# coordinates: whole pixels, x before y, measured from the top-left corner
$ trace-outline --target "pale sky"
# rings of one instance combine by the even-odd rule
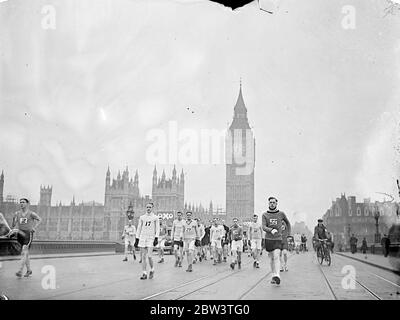
[[[73,0],[63,1],[10,0],[0,3],[0,168],[6,172],[5,195],[27,196],[37,203],[40,184],[53,184],[53,202],[69,203],[74,195],[77,201],[104,201],[104,180],[108,163],[114,176],[128,164],[131,173],[138,169],[141,194],[151,194],[151,176],[154,164],[146,160],[146,153],[152,142],[145,138],[153,129],[167,130],[169,121],[177,123],[179,130],[191,128],[198,132],[205,129],[223,130],[231,120],[238,93],[240,76],[249,119],[256,138],[255,205],[257,213],[265,211],[267,197],[274,194],[279,200],[279,208],[296,220],[305,220],[310,227],[330,207],[331,201],[343,192],[362,198],[383,199],[376,192],[396,193],[395,179],[400,176],[395,149],[399,144],[400,11],[385,16],[386,1],[354,1],[288,0],[276,1],[280,6],[272,15],[260,10],[256,1],[235,11],[208,1]],[[178,172],[183,168],[186,175],[185,200],[207,205],[211,201],[225,208],[225,165],[185,164],[176,162]],[[347,13],[342,11],[346,4],[355,8],[355,29],[345,29],[341,23]],[[158,164],[159,173],[165,168],[169,177],[174,163]],[[44,29],[49,25],[51,10],[55,9],[55,29]]]

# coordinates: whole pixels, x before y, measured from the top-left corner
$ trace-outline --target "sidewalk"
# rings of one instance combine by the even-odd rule
[[[384,257],[383,255],[373,254],[367,254],[367,259],[366,259],[364,254],[360,253],[357,253],[353,254],[349,252],[335,252],[335,254],[347,257],[379,268],[399,274],[400,272],[395,266],[396,264],[390,262],[394,262],[396,260],[400,260],[392,257]],[[400,261],[397,261],[398,266]]]
[[[100,252],[76,253],[44,254],[34,254],[30,255],[30,259],[33,260],[38,259],[44,259],[65,258],[81,257],[96,256],[116,255],[116,253],[115,252],[111,252],[107,251],[109,252]],[[0,256],[0,262],[3,261],[9,261],[20,260],[22,256],[18,255],[14,255],[10,256]]]

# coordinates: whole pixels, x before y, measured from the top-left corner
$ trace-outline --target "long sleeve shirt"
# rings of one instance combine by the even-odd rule
[[[286,224],[288,235],[290,235],[291,231],[291,226],[289,221],[284,212],[278,210],[274,211],[268,210],[267,212],[263,213],[262,218],[262,229],[266,232],[265,239],[270,240],[282,240],[282,222],[283,220]],[[277,232],[273,234],[271,232],[274,228]]]

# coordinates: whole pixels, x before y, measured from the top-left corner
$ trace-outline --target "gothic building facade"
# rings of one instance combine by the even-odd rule
[[[387,234],[390,227],[396,220],[396,216],[398,208],[398,204],[394,202],[389,202],[385,201],[379,202],[378,201],[372,202],[368,198],[363,200],[363,202],[357,202],[355,196],[346,197],[345,193],[332,202],[330,207],[323,216],[324,223],[326,224],[327,228],[333,235],[335,243],[348,246],[350,237],[353,233],[358,239],[360,244],[365,236],[368,243],[371,244],[375,242],[376,226],[375,214],[379,213],[378,226],[380,236]]]

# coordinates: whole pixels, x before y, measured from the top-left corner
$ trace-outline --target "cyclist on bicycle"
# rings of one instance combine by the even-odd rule
[[[316,239],[316,241],[315,246],[316,252],[321,244],[321,242],[317,240],[327,240],[328,238],[327,234],[328,232],[327,228],[323,225],[323,221],[322,219],[318,219],[318,223],[316,227],[315,225],[314,232],[314,239]]]

